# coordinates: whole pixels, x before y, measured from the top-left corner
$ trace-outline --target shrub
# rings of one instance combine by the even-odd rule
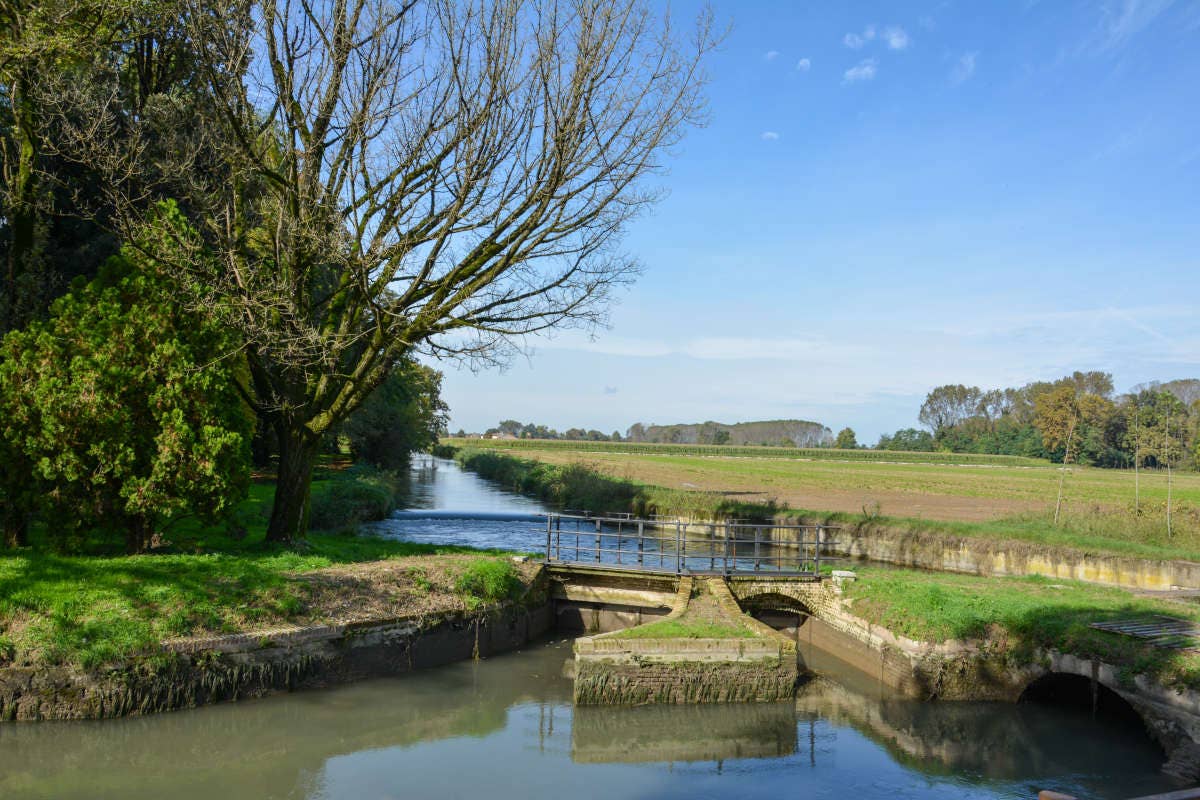
[[[394,510],[396,497],[400,487],[400,478],[394,474],[365,467],[355,467],[315,488],[311,501],[310,526],[315,529],[334,530],[355,527],[363,522],[383,520]]]
[[[458,592],[466,595],[469,606],[473,607],[481,603],[495,603],[510,599],[515,599],[522,591],[523,585],[516,570],[510,561],[491,558],[480,558],[469,562],[459,575],[455,587]]]

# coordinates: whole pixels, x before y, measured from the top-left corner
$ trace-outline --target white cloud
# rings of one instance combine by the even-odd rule
[[[857,34],[853,33],[848,33],[843,37],[843,42],[846,47],[857,50],[861,48],[865,43],[863,38]]]
[[[872,80],[876,75],[877,61],[872,58],[861,60],[856,66],[844,71],[844,83],[851,83]]]
[[[909,36],[905,30],[897,26],[889,26],[883,30],[882,37],[886,42],[889,49],[896,50],[903,50],[907,48],[910,42]]]
[[[773,131],[764,131],[761,135],[761,139],[765,141],[775,141],[780,139],[780,133]]]
[[[779,57],[780,52],[775,50],[769,50],[764,55],[764,59],[768,61],[773,61]]]
[[[957,86],[965,82],[971,78],[976,71],[978,52],[969,52],[963,54],[957,61],[951,71],[950,76],[951,84]]]
[[[806,72],[811,68],[811,62],[809,58],[801,58],[797,63],[795,68],[799,71]]]

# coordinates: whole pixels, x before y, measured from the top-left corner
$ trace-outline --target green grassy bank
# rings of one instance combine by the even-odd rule
[[[159,642],[166,638],[246,632],[278,625],[329,623],[378,601],[391,613],[472,608],[516,594],[524,585],[508,553],[406,543],[351,534],[359,522],[390,511],[395,488],[385,477],[361,471],[324,470],[314,486],[313,517],[334,531],[313,531],[304,542],[285,546],[265,543],[265,522],[274,491],[269,482],[255,482],[234,526],[210,530],[184,522],[168,531],[162,546],[149,554],[130,556],[110,554],[62,555],[49,551],[35,534],[33,546],[16,551],[0,551],[0,665],[69,665],[93,669],[137,656],[156,657]]]
[[[861,566],[854,566],[858,578],[845,588],[855,615],[917,641],[981,640],[1003,648],[1016,663],[1029,663],[1037,650],[1049,648],[1087,658],[1095,658],[1119,667],[1124,681],[1138,674],[1149,674],[1165,685],[1200,690],[1200,653],[1148,646],[1145,641],[1091,628],[1088,623],[1153,617],[1163,615],[1200,622],[1200,605],[1193,609],[1181,604],[1136,597],[1124,590],[1071,581],[1052,580],[1040,577],[1000,578]]]

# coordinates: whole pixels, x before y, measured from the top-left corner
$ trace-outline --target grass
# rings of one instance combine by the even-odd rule
[[[7,663],[95,668],[137,655],[153,653],[164,638],[250,631],[270,625],[304,622],[323,613],[317,598],[337,603],[338,586],[356,586],[350,578],[325,591],[301,577],[350,565],[432,555],[428,577],[423,568],[406,569],[397,580],[410,587],[414,597],[434,590],[433,567],[453,573],[437,587],[444,598],[454,594],[467,609],[497,599],[497,585],[510,597],[519,581],[508,552],[418,544],[363,536],[314,532],[302,543],[286,546],[265,543],[265,512],[270,506],[273,489],[268,483],[256,483],[240,510],[240,523],[229,529],[204,529],[191,520],[172,529],[163,551],[145,555],[57,555],[37,543],[18,551],[0,551],[0,667]],[[463,554],[475,556],[463,569],[487,577],[480,592],[472,584],[457,589],[454,578]]]
[[[611,638],[646,639],[724,639],[757,638],[758,634],[744,626],[707,620],[682,618],[658,621],[627,629],[611,634]]]
[[[492,558],[478,558],[468,563],[462,570],[456,582],[456,590],[469,599],[468,605],[472,608],[485,603],[496,603],[517,598],[525,586],[511,560],[499,560]]]
[[[1200,653],[1151,647],[1141,640],[1090,628],[1088,623],[1165,615],[1200,622],[1200,608],[1136,597],[1124,590],[1083,583],[1034,577],[1016,578],[985,577],[887,568],[854,567],[858,578],[845,588],[854,614],[906,637],[921,641],[942,642],[949,640],[983,639],[1004,641],[1017,658],[1031,658],[1038,648],[1052,648],[1087,658],[1097,658],[1123,668],[1126,679],[1136,673],[1149,673],[1168,685],[1200,689]]]
[[[1132,514],[1132,474],[1123,471],[1076,468],[1066,480],[1067,502],[1061,525],[1054,526],[1051,509],[1059,474],[1058,468],[963,467],[942,465],[811,462],[652,455],[575,453],[524,449],[519,457],[494,449],[458,449],[456,457],[463,465],[516,491],[538,496],[561,507],[674,515],[696,519],[737,517],[766,518],[778,517],[855,527],[883,526],[908,533],[1014,541],[1036,546],[1153,559],[1200,560],[1200,474],[1185,473],[1174,476],[1174,533],[1168,536],[1165,524],[1165,475],[1142,475],[1141,515]],[[932,509],[942,513],[932,517],[924,514]],[[1039,493],[1046,502],[1031,502]]]

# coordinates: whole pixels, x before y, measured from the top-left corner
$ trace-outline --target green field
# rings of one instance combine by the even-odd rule
[[[719,493],[728,497],[773,499],[792,508],[820,511],[861,512],[864,505],[884,515],[954,521],[988,520],[1052,508],[1057,492],[1061,468],[1046,461],[1013,458],[1022,464],[988,460],[1008,457],[864,451],[806,450],[710,446],[705,447],[523,440],[448,440],[449,445],[476,448],[482,446],[549,463],[587,463],[611,475],[666,488]],[[1065,502],[1071,511],[1132,510],[1135,500],[1135,477],[1132,471],[1071,466],[1065,481]],[[1171,489],[1173,508],[1183,518],[1200,506],[1200,473],[1174,472]],[[1147,513],[1164,513],[1167,496],[1167,474],[1161,470],[1143,470],[1138,480],[1141,505]],[[774,454],[775,450],[785,453],[820,453],[818,458]],[[868,460],[866,455],[886,456],[890,461]],[[941,463],[930,460],[931,455],[943,458]]]
[[[630,442],[517,439],[445,439],[448,444],[460,446],[485,447],[520,450],[561,451],[599,453],[617,453],[641,455],[659,454],[673,456],[713,456],[764,459],[823,460],[865,462],[903,462],[910,463],[1036,466],[1048,464],[1045,460],[1019,456],[936,452],[914,452],[860,449],[851,450],[765,446],[702,445]]]

